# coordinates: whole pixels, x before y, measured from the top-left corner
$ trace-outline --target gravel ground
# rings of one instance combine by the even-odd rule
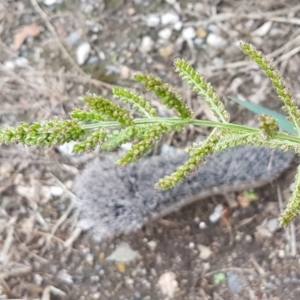
[[[75,176],[97,154],[71,155],[69,146],[46,150],[18,146],[0,147],[0,299],[189,299],[300,299],[299,249],[297,242],[299,226],[298,222],[286,230],[278,229],[276,221],[294,171],[287,172],[283,179],[259,190],[208,199],[146,226],[138,232],[100,243],[96,236],[76,230],[77,213],[73,209],[72,184]],[[266,1],[178,1],[174,0],[158,1],[45,0],[41,1],[31,0],[16,1],[2,0],[0,4],[0,125],[5,126],[49,118],[56,115],[65,116],[75,107],[81,105],[78,97],[88,91],[108,96],[113,85],[141,88],[130,79],[135,71],[152,73],[175,85],[199,118],[211,120],[213,117],[203,101],[190,92],[173,71],[173,60],[178,57],[185,58],[211,82],[231,113],[233,122],[253,125],[257,121],[250,113],[230,102],[226,97],[233,96],[274,109],[281,106],[269,82],[258,68],[245,57],[238,48],[239,40],[250,42],[272,58],[276,67],[281,71],[298,101],[300,96],[296,88],[299,81],[299,44],[300,6],[297,1],[270,0]],[[203,129],[189,127],[182,133],[169,136],[163,140],[166,145],[180,148],[207,132]],[[219,206],[228,216],[213,225],[208,218]],[[161,115],[169,114],[151,97],[152,104],[157,106]]]

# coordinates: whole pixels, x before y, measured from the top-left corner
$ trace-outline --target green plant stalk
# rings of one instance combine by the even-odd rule
[[[134,119],[134,124],[145,124],[160,123],[164,123],[168,125],[193,125],[203,127],[211,127],[215,128],[226,129],[234,131],[239,131],[251,133],[260,133],[261,131],[260,129],[247,126],[243,125],[228,123],[223,123],[219,122],[202,120],[190,119],[184,120],[180,118],[161,118],[138,118]],[[99,122],[91,124],[85,124],[81,125],[83,129],[87,130],[89,129],[102,128],[113,128],[122,126],[118,121],[105,121],[103,122]],[[281,133],[276,133],[273,138],[284,142],[288,141],[297,144],[294,146],[300,146],[300,137],[285,134]]]

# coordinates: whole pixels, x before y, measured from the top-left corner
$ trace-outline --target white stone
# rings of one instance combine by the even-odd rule
[[[181,34],[182,38],[186,40],[190,40],[196,37],[196,32],[194,28],[192,27],[187,27],[183,29]]]
[[[164,14],[161,16],[161,21],[162,25],[167,25],[174,24],[180,20],[180,19],[179,15],[173,12],[169,12]]]
[[[87,59],[88,59],[91,48],[90,44],[87,42],[85,42],[80,45],[79,46],[76,51],[76,56],[77,62],[79,65],[83,65]]]
[[[150,36],[144,36],[141,42],[141,44],[139,48],[140,52],[145,53],[150,52],[152,49],[154,45],[154,42]]]
[[[50,188],[50,192],[53,197],[60,197],[63,193],[63,189],[59,186],[51,186]]]
[[[208,45],[215,48],[221,48],[226,46],[227,42],[227,41],[220,36],[213,33],[210,33],[207,37],[206,41],[207,45]]]
[[[61,269],[63,270],[60,270],[56,276],[57,279],[62,282],[67,284],[72,285],[74,283],[73,280],[72,276],[69,274],[68,273],[66,269]]]
[[[285,258],[286,254],[285,256],[285,251],[282,249],[281,248],[278,252],[278,257],[281,258]]]
[[[147,26],[151,28],[156,27],[160,24],[160,17],[157,15],[152,14],[148,16],[146,22]]]
[[[76,142],[72,141],[68,143],[66,143],[57,147],[57,149],[61,154],[66,156],[70,156],[74,155],[73,150],[75,143]]]
[[[221,218],[222,217],[222,213],[224,209],[223,205],[219,204],[215,207],[214,211],[209,217],[210,222],[213,224],[217,223]]]
[[[206,229],[207,227],[207,226],[205,222],[200,222],[199,224],[199,228],[202,229]]]
[[[151,251],[155,251],[155,250],[157,246],[157,242],[152,240],[153,241],[149,241],[148,244],[148,245],[151,250]]]
[[[277,218],[273,218],[273,219],[268,220],[267,225],[268,230],[272,233],[274,233],[278,230],[279,226],[278,220]]]
[[[176,291],[178,287],[178,282],[176,281],[176,277],[175,273],[171,272],[164,272],[160,277],[158,281],[161,291],[164,296],[169,297],[166,299],[173,299],[175,295]]]
[[[194,242],[190,242],[189,244],[189,248],[192,249],[196,248],[195,247],[195,243]]]
[[[224,209],[224,206],[221,204],[219,204],[215,207],[214,212],[217,212],[222,213]]]
[[[168,4],[173,5],[178,1],[175,0],[165,0]]]
[[[44,0],[44,4],[49,7],[50,6],[52,6],[57,3],[57,0]]]
[[[169,28],[165,28],[163,29],[158,32],[158,36],[162,39],[167,40],[169,40],[172,34],[172,30]]]
[[[15,62],[13,61],[6,61],[5,60],[4,65],[7,69],[13,70],[15,67]]]
[[[175,23],[173,27],[175,29],[173,30],[180,31],[182,29],[183,25],[182,21],[179,21]]]
[[[15,59],[15,64],[16,66],[21,68],[27,65],[28,65],[28,59],[24,57],[19,57]]]

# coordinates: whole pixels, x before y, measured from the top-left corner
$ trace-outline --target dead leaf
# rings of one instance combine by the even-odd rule
[[[22,28],[22,30],[16,34],[13,48],[18,51],[28,37],[38,37],[42,31],[43,29],[42,27],[37,25],[38,24],[32,24]]]
[[[126,271],[126,264],[123,262],[118,262],[117,265],[117,269],[120,273],[124,274]]]
[[[259,36],[261,37],[266,35],[270,30],[273,24],[273,22],[272,21],[268,21],[251,33],[252,36]]]

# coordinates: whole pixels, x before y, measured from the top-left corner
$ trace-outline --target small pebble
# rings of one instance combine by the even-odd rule
[[[151,14],[153,15],[149,15],[147,18],[146,23],[148,27],[152,28],[157,27],[160,23],[160,17],[157,15]]]
[[[94,255],[90,253],[88,253],[85,258],[85,260],[91,267],[94,263]]]
[[[63,193],[63,189],[59,186],[51,186],[50,189],[51,196],[56,197],[60,197]]]
[[[174,52],[174,48],[175,50],[174,44],[170,43],[169,44],[159,49],[159,53],[163,58],[167,58],[173,54]]]
[[[212,253],[211,249],[208,247],[204,245],[199,244],[198,246],[197,246],[200,253],[199,257],[204,260],[208,260],[211,257]]]
[[[175,23],[173,27],[175,29],[173,30],[180,31],[182,29],[183,25],[184,24],[180,21],[179,21]]]
[[[98,56],[92,56],[87,60],[87,64],[94,64],[98,62],[99,58]]]
[[[207,227],[206,223],[202,221],[202,222],[199,223],[199,228],[202,229],[206,229]]]
[[[194,242],[190,242],[189,244],[189,248],[192,249],[196,248],[195,247],[195,243]]]
[[[180,19],[179,15],[173,12],[169,12],[164,14],[161,16],[161,21],[162,25],[165,25],[174,24],[180,20]]]
[[[217,35],[219,35],[220,31],[219,27],[215,24],[211,24],[209,25],[208,25],[207,29],[208,31]]]
[[[178,1],[176,0],[165,0],[168,4],[173,5]]]
[[[278,252],[278,257],[283,259],[284,257],[285,259],[285,251],[282,249],[281,248]]]
[[[66,156],[70,156],[74,155],[73,150],[75,143],[76,142],[68,142],[70,143],[66,143],[57,147],[57,149],[61,154]]]
[[[227,283],[229,288],[232,293],[238,293],[241,288],[241,281],[238,275],[232,272],[228,272],[227,275]]]
[[[13,70],[15,67],[15,62],[13,61],[6,61],[5,60],[4,65],[7,69]]]
[[[196,32],[194,28],[192,27],[187,27],[183,29],[181,35],[184,40],[190,40],[196,37]]]
[[[176,281],[176,277],[175,273],[171,272],[164,272],[160,277],[158,281],[158,284],[160,288],[163,295],[171,299],[175,296],[176,289],[178,288],[178,282]]]
[[[125,282],[127,286],[131,287],[132,286],[134,285],[134,279],[130,278],[126,278]]]
[[[90,44],[87,42],[85,42],[80,45],[79,46],[76,51],[76,56],[77,62],[79,65],[83,65],[87,59],[88,59],[91,48]]]
[[[211,266],[209,262],[203,262],[202,267],[203,265],[203,272],[206,272],[210,270]]]
[[[195,46],[202,46],[205,42],[205,40],[201,38],[195,38],[194,41]]]
[[[149,241],[148,244],[149,247],[151,251],[155,251],[155,250],[157,246],[157,242],[152,240],[153,241]]]
[[[268,230],[272,233],[275,233],[278,229],[279,227],[278,220],[277,218],[273,218],[273,219],[268,220],[267,225]]]
[[[172,34],[172,30],[169,28],[165,28],[163,29],[158,32],[158,36],[163,39],[165,40],[169,40]]]
[[[220,36],[217,35],[213,33],[211,33],[207,36],[206,43],[210,46],[216,48],[222,48],[226,46],[227,45],[227,41]]]
[[[70,43],[71,44],[73,45],[80,41],[81,36],[78,32],[74,31],[70,33],[68,37],[68,39]]]
[[[61,1],[53,0],[44,0],[44,4],[49,7],[54,5],[58,3],[59,1],[61,4]]]
[[[253,239],[251,235],[246,235],[245,238],[245,242],[250,243],[254,240]]]
[[[136,11],[133,7],[129,7],[131,8],[128,8],[127,13],[130,17],[131,16],[135,14],[136,12]]]
[[[96,299],[94,300],[100,299],[101,295],[101,293],[99,292],[97,292],[92,295],[92,299]]]
[[[224,209],[223,205],[219,204],[215,207],[215,208],[213,213],[209,216],[209,219],[212,224],[215,224],[220,221],[221,217],[222,217],[222,213]]]
[[[97,275],[94,275],[90,276],[90,279],[91,283],[95,283],[100,281],[100,277]]]
[[[68,274],[67,270],[63,269],[59,271],[56,277],[58,280],[64,283],[71,285],[74,283],[73,280],[72,276],[69,274]]]
[[[198,29],[197,30],[197,37],[202,39],[206,38],[208,33],[207,32],[207,31],[201,28],[200,28]]]
[[[28,66],[28,59],[24,57],[19,57],[15,59],[15,64],[16,66],[21,68],[26,66],[27,64]]]
[[[144,36],[141,42],[139,49],[140,52],[145,53],[150,52],[152,49],[154,45],[154,42],[150,36]]]
[[[42,276],[38,274],[34,274],[34,283],[38,285],[41,285],[43,281],[43,277]]]

